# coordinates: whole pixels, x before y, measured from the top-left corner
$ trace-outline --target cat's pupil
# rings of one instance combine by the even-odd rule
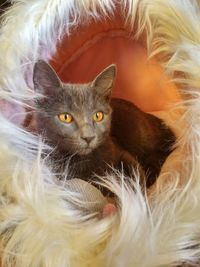
[[[73,121],[73,117],[69,114],[65,113],[62,113],[58,115],[58,117],[60,120],[61,121],[67,123],[71,123]]]
[[[99,122],[103,120],[104,115],[102,111],[101,113],[100,111],[96,113],[93,115],[94,122],[95,121]]]

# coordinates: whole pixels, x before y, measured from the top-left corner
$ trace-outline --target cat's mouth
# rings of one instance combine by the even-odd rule
[[[79,154],[82,155],[86,155],[90,154],[93,150],[95,148],[86,147],[88,148],[85,148],[81,150],[80,150]]]
[[[96,147],[96,145],[92,145],[90,144],[86,146],[85,146],[81,148],[80,147],[79,154],[82,155],[87,155],[91,153]]]

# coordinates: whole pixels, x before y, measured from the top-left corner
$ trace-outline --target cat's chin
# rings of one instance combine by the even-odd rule
[[[90,154],[93,150],[94,149],[89,147],[84,149],[80,151],[79,150],[79,155],[82,155],[80,156],[84,155],[83,156],[86,155]]]

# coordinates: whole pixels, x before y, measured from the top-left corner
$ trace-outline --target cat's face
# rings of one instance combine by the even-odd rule
[[[115,65],[111,65],[98,75],[91,83],[85,84],[62,84],[53,69],[48,64],[43,61],[38,61],[35,65],[33,78],[35,90],[45,96],[36,101],[37,121],[38,129],[53,145],[57,145],[61,150],[71,152],[69,153],[84,155],[88,154],[103,143],[109,134],[111,121],[111,108],[109,102],[114,78],[116,70]]]

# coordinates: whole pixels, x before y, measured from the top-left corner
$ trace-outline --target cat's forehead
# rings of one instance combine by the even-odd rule
[[[76,84],[65,84],[63,87],[63,98],[64,104],[68,106],[72,109],[79,109],[83,108],[90,109],[95,109],[96,106],[101,105],[105,105],[104,100],[94,89],[91,84],[80,84],[82,85]]]
[[[90,95],[92,95],[94,90],[93,89],[92,85],[89,83],[87,84],[64,84],[62,88],[63,88],[63,92],[67,95],[73,97],[75,99],[79,100],[83,99],[89,96]]]

